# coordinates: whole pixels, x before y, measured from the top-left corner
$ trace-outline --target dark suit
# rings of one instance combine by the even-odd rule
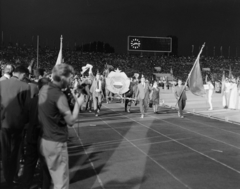
[[[15,175],[17,170],[18,156],[20,146],[22,139],[22,132],[24,127],[28,120],[28,108],[30,97],[30,89],[29,85],[21,81],[14,77],[10,79],[6,80],[0,82],[0,94],[2,110],[1,111],[1,147],[2,153],[3,173],[6,180],[8,184],[12,184]]]
[[[32,98],[33,98],[38,95],[39,91],[37,83],[29,82],[31,83],[28,83],[30,87],[31,97]]]
[[[136,93],[137,86],[138,85],[133,82],[130,82],[129,91],[125,93],[125,97],[128,98],[134,98],[135,93]],[[125,110],[126,112],[130,112],[131,107],[132,103],[132,100],[128,99],[126,99],[125,102]]]
[[[186,105],[187,96],[186,95],[186,87],[183,91],[184,86],[176,86],[175,89],[174,94],[176,99],[178,99],[178,104],[179,112],[180,116],[183,116],[183,111]]]
[[[102,81],[99,79],[98,81],[95,77],[92,81],[92,85],[91,86],[90,91],[92,95],[93,104],[94,108],[94,111],[97,111],[99,109],[100,111],[102,99]],[[95,91],[98,89],[99,89],[99,92]]]
[[[147,110],[148,107],[149,97],[150,88],[148,82],[147,84],[146,82],[144,87],[142,83],[138,84],[137,92],[136,96],[139,101],[140,107],[140,111],[143,116],[144,114]]]

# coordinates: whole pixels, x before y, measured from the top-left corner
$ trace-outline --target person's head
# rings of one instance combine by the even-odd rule
[[[154,80],[153,87],[157,88],[158,87],[158,83],[159,82],[155,81]]]
[[[37,68],[39,69],[34,70],[34,74],[35,78],[40,79],[44,77],[45,71],[45,70],[41,68]]]
[[[13,72],[13,76],[17,77],[18,79],[22,81],[23,79],[24,81],[25,77],[28,77],[29,73],[29,71],[25,66],[21,65],[17,67],[16,67],[14,71]]]
[[[182,80],[180,79],[178,79],[178,86],[181,86],[182,84]]]
[[[98,80],[100,79],[100,74],[101,73],[97,72],[96,77],[97,81]]]
[[[48,78],[44,77],[38,80],[38,86],[39,90],[43,87],[41,86],[47,85],[50,81]]]
[[[145,78],[143,76],[141,79],[141,83],[145,83]]]
[[[11,64],[7,64],[4,68],[4,74],[7,74],[11,76],[14,69],[14,68]]]
[[[59,64],[55,66],[54,67],[52,71],[52,79],[54,83],[58,84],[61,88],[65,88],[69,86],[71,83],[73,78],[74,72],[74,71],[73,67],[67,64],[63,63],[61,64]]]

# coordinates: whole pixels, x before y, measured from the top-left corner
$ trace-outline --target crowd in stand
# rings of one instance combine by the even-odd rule
[[[64,62],[69,64],[73,66],[76,72],[80,73],[83,65],[89,64],[93,65],[95,73],[98,69],[102,73],[103,68],[106,63],[125,72],[129,77],[132,77],[134,73],[145,74],[143,75],[151,81],[153,74],[157,72],[153,67],[161,67],[161,73],[170,73],[171,68],[173,75],[176,78],[186,79],[188,74],[191,69],[196,57],[179,57],[163,55],[161,56],[147,55],[139,56],[141,55],[114,54],[116,53],[110,54],[94,52],[84,52],[72,50],[63,50],[63,54]],[[201,56],[200,62],[201,64],[201,68],[210,68],[211,72],[214,76],[215,80],[221,80],[222,76],[223,70],[227,70],[226,73],[227,73],[231,66],[232,73],[235,77],[240,75],[240,58],[209,57]],[[16,47],[10,46],[6,47],[0,51],[0,61],[2,68],[6,63],[11,63],[15,65],[20,64],[24,64],[29,65],[29,64],[33,58],[36,61],[37,54],[36,49],[29,47]],[[43,68],[49,73],[50,73],[53,66],[56,62],[58,51],[57,49],[44,48],[40,48],[39,52],[38,67]]]

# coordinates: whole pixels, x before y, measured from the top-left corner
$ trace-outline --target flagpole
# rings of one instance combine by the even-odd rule
[[[198,61],[198,59],[199,59],[203,49],[205,45],[205,42],[202,46],[198,55],[190,72],[188,75],[188,77],[181,92],[178,100],[180,99],[181,96],[186,87],[188,81],[193,70],[195,66]],[[175,106],[178,104],[178,101],[177,102]]]
[[[60,41],[60,50],[59,51],[57,60],[55,65],[57,65],[63,63],[63,62],[62,59],[63,61],[62,56],[62,46],[63,48],[62,42],[63,38],[61,34]]]
[[[39,36],[37,36],[37,67],[38,69],[39,59]]]
[[[2,40],[2,44],[1,44],[3,48],[4,41],[3,34],[3,30],[2,32],[1,38]]]

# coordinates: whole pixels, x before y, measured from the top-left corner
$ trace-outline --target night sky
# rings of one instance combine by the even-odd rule
[[[69,43],[73,48],[75,41],[79,44],[100,41],[107,42],[114,47],[117,53],[127,53],[127,36],[131,35],[164,37],[170,35],[178,37],[179,55],[190,55],[192,46],[195,45],[195,54],[197,54],[198,49],[205,41],[210,55],[213,53],[213,46],[216,46],[216,54],[219,54],[220,46],[223,46],[223,52],[227,55],[228,47],[231,46],[231,53],[235,55],[236,47],[240,48],[240,0],[1,0],[1,30],[3,31],[5,43],[9,41],[30,44],[33,36],[36,42],[36,35],[40,35],[40,40],[42,45],[46,44],[51,45],[55,44],[59,45],[59,39],[61,34],[63,35],[64,47]]]

